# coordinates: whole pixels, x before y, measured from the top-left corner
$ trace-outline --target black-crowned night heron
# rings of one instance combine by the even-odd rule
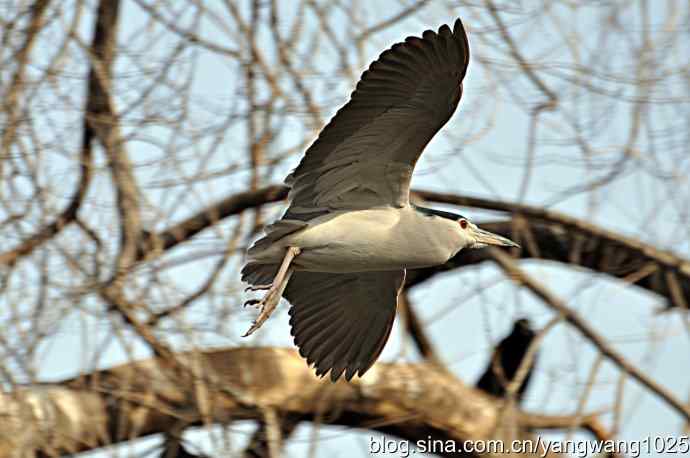
[[[242,278],[255,290],[268,290],[263,299],[246,301],[261,308],[260,315],[245,335],[253,333],[265,322],[283,296],[290,302],[291,332],[302,356],[315,366],[317,376],[330,372],[334,382],[344,373],[347,380],[365,373],[378,357],[386,342],[394,321],[398,294],[404,282],[406,268],[419,268],[443,264],[463,248],[475,248],[489,245],[518,246],[510,240],[480,229],[461,215],[415,206],[409,202],[409,186],[414,166],[428,142],[453,114],[460,100],[469,59],[468,40],[461,21],[457,20],[452,31],[446,24],[437,32],[425,31],[422,38],[410,37],[386,51],[363,74],[349,102],[341,108],[306,152],[299,165],[287,178],[290,204],[282,218],[265,229],[266,234],[248,250],[248,260],[242,271]]]

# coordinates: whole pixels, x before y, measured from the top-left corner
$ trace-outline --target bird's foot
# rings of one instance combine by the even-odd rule
[[[258,290],[267,289],[267,292],[261,300],[253,299],[246,301],[244,305],[260,306],[260,312],[258,317],[243,337],[249,336],[258,329],[270,316],[277,306],[286,287],[293,273],[293,269],[290,265],[293,259],[300,254],[301,250],[299,247],[289,247],[278,271],[275,276],[271,285],[258,285],[248,288],[252,290]]]
[[[259,315],[255,321],[254,321],[249,329],[242,337],[246,337],[250,335],[260,328],[263,324],[271,315],[277,306],[280,300],[282,294],[281,293],[280,288],[271,286],[265,296],[261,300],[252,299],[245,302],[244,306],[250,305],[254,306],[261,307]]]
[[[248,287],[244,290],[245,292],[252,291],[268,290],[273,286],[272,282],[271,284],[257,285],[253,285]],[[244,306],[248,305],[246,302]],[[251,301],[246,301],[249,302]]]
[[[261,300],[255,299],[251,299],[244,302],[243,306],[245,308],[248,306],[258,306],[261,302]]]
[[[272,283],[271,284],[261,285],[256,285],[250,286],[245,289],[245,292],[251,291],[255,291],[268,290],[269,292],[265,295],[264,299],[250,299],[244,302],[243,307],[251,306],[256,307],[260,306],[269,294],[271,289],[277,289],[279,288]]]

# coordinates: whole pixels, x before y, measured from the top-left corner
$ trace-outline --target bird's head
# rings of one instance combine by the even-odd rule
[[[481,229],[467,218],[461,215],[441,210],[423,207],[415,205],[414,208],[419,212],[428,217],[432,218],[440,224],[444,229],[445,236],[443,240],[452,244],[453,250],[453,255],[460,250],[467,248],[480,248],[493,245],[494,246],[520,247],[518,244],[503,236]]]
[[[493,233],[479,228],[477,225],[471,222],[466,218],[462,216],[457,217],[458,230],[464,243],[463,248],[480,248],[492,245],[497,246],[520,247],[518,244],[505,237]]]
[[[536,335],[533,329],[530,321],[526,318],[522,318],[515,321],[513,330],[511,334],[519,335],[523,337],[531,339]]]

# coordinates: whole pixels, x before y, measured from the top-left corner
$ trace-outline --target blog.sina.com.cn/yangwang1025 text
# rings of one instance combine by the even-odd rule
[[[412,454],[422,453],[437,454],[465,453],[472,454],[501,454],[508,453],[537,455],[543,457],[551,453],[572,455],[580,458],[601,454],[613,454],[623,455],[633,458],[637,458],[642,454],[674,454],[685,455],[690,453],[690,436],[652,436],[637,440],[616,440],[594,441],[580,440],[546,441],[539,436],[532,440],[515,440],[509,443],[499,440],[474,440],[460,441],[435,439],[430,436],[413,442],[381,436],[370,436],[368,447],[369,452],[374,455],[378,454],[399,456],[404,458]]]

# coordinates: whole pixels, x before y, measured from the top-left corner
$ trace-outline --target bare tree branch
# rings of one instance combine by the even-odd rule
[[[0,173],[2,169],[2,164],[10,154],[10,146],[15,140],[20,110],[19,97],[24,88],[26,70],[31,50],[35,43],[37,36],[41,32],[45,13],[50,3],[50,0],[36,0],[29,8],[31,16],[25,34],[24,41],[14,57],[16,67],[8,88],[2,94],[2,108],[7,117],[3,123],[0,147]]]
[[[489,248],[492,257],[511,279],[518,284],[526,286],[550,307],[563,316],[565,320],[577,329],[604,355],[623,371],[630,375],[649,390],[657,395],[682,416],[690,421],[690,408],[680,401],[668,390],[656,382],[630,363],[618,352],[598,333],[577,313],[565,305],[562,301],[520,269],[511,257],[500,251],[493,248]]]
[[[51,456],[119,444],[158,433],[164,444],[153,453],[162,456],[201,456],[200,435],[207,435],[215,457],[235,451],[251,456],[278,456],[299,423],[309,430],[312,455],[323,442],[322,426],[336,424],[410,439],[515,439],[548,428],[567,438],[579,427],[603,441],[641,432],[626,419],[644,404],[644,415],[663,415],[667,404],[631,402],[628,371],[642,377],[641,396],[662,396],[676,408],[683,393],[658,391],[658,385],[677,387],[658,345],[689,345],[681,331],[690,329],[690,288],[687,127],[688,123],[687,2],[673,2],[656,9],[649,0],[626,2],[465,2],[333,0],[181,2],[135,1],[128,10],[121,1],[0,1],[0,313],[1,397],[0,455]],[[283,185],[265,186],[284,175],[343,101],[372,56],[390,43],[460,17],[469,32],[472,61],[461,108],[424,155],[430,175],[417,177],[452,190],[475,183],[477,195],[516,195],[516,202],[418,190],[410,197],[437,204],[497,211],[496,220],[477,223],[523,245],[503,267],[522,273],[520,260],[555,262],[567,278],[582,277],[592,293],[602,284],[592,278],[616,279],[616,289],[651,291],[664,314],[649,306],[634,331],[612,318],[600,336],[591,336],[578,315],[555,332],[579,325],[583,334],[570,360],[562,357],[567,348],[542,346],[534,383],[528,406],[541,399],[557,417],[521,411],[510,395],[504,404],[462,384],[446,364],[454,341],[445,326],[427,326],[417,315],[423,304],[469,294],[500,306],[462,311],[462,320],[485,319],[473,328],[493,343],[496,327],[519,316],[531,319],[532,303],[559,294],[563,303],[550,302],[559,320],[571,297],[533,287],[537,297],[523,304],[524,295],[501,275],[465,275],[456,292],[453,281],[428,284],[426,299],[405,289],[399,304],[401,327],[424,360],[421,365],[376,364],[363,380],[337,386],[317,380],[293,351],[274,349],[207,349],[208,343],[233,340],[242,292],[238,275],[244,247],[289,193]],[[408,270],[408,289],[446,272],[496,260],[491,250],[464,250],[440,267]],[[258,424],[245,451],[234,446],[238,419]],[[514,392],[531,359],[525,357],[522,367],[501,371]],[[576,218],[549,210],[565,198],[584,212]],[[54,358],[68,374],[86,373],[56,384]],[[623,338],[629,360],[621,360],[609,347]],[[656,375],[640,374],[647,361],[664,366]],[[496,186],[498,168],[519,178]],[[670,434],[663,422],[649,425],[649,434]],[[576,396],[574,413],[560,394],[564,389]],[[590,415],[584,408],[594,402],[611,408]],[[611,306],[597,295],[587,302],[589,307]],[[503,297],[484,290],[503,281]],[[589,221],[601,221],[626,230],[605,230]],[[472,338],[473,354],[491,351]],[[578,380],[553,376],[566,367]],[[618,374],[608,383],[606,358]],[[128,364],[105,371],[114,358]],[[454,300],[433,316],[458,308]],[[673,252],[663,250],[665,241],[674,241]],[[155,357],[137,363],[142,351]]]
[[[400,294],[398,300],[398,310],[407,333],[411,338],[422,357],[430,363],[435,365],[441,368],[445,367],[439,358],[431,340],[427,334],[411,303],[407,290],[403,290]]]
[[[316,378],[295,351],[275,348],[239,348],[204,352],[202,363],[210,390],[206,391],[213,421],[225,423],[238,420],[261,418],[262,409],[272,408],[284,415],[296,415],[308,422],[318,416],[326,423],[369,428],[411,440],[426,440],[429,436],[458,441],[488,439],[494,434],[500,404],[461,383],[447,373],[429,365],[377,364],[366,377],[351,383],[332,383]],[[12,450],[37,451],[62,454],[73,453],[173,429],[175,424],[198,425],[202,415],[188,397],[191,387],[170,372],[170,367],[155,358],[125,365],[60,383],[26,387],[9,394],[3,394],[0,409],[5,420],[0,431],[0,457],[12,457]],[[179,354],[177,358],[188,363],[192,355]],[[230,391],[240,393],[243,400],[224,394]],[[31,421],[40,417],[42,422]]]
[[[591,223],[550,210],[516,203],[425,191],[416,191],[417,195],[431,202],[508,212],[514,218],[509,221],[482,223],[483,228],[511,238],[526,246],[518,255],[523,259],[535,258],[580,266],[615,277],[665,297],[669,306],[688,310],[686,304],[690,302],[690,262],[672,253],[632,238],[599,227]],[[414,270],[408,273],[406,285],[413,286],[439,272],[479,263],[491,258],[486,250],[467,250],[460,253],[444,265],[435,268]]]
[[[111,75],[114,56],[116,33],[116,14],[110,14],[110,2],[102,2],[104,10],[99,12],[95,26],[90,50],[91,66],[89,71],[87,97],[82,124],[82,137],[80,157],[80,175],[77,188],[74,192],[67,207],[50,223],[42,227],[33,235],[11,250],[0,254],[0,265],[11,266],[20,258],[29,254],[44,242],[55,236],[76,219],[92,178],[92,141],[99,136],[103,139],[110,137],[103,132],[108,132],[114,116],[110,98]],[[48,2],[37,2],[37,13],[43,11]]]
[[[515,238],[519,242],[527,240],[526,249],[520,252],[521,258],[536,258],[581,266],[618,278],[656,293],[668,299],[670,307],[688,308],[686,304],[690,303],[690,262],[667,251],[661,250],[651,245],[597,226],[588,222],[551,210],[510,202],[420,190],[412,192],[419,198],[431,202],[506,212],[513,215],[513,220],[493,223],[482,223],[482,227],[508,237]],[[243,192],[227,197],[177,224],[156,234],[149,235],[146,242],[139,250],[139,260],[167,250],[185,241],[223,219],[252,208],[286,199],[288,191],[286,187],[275,185],[252,191]],[[490,258],[485,250],[463,250],[445,265],[432,268],[412,270],[408,273],[406,284],[411,287],[429,278],[437,273],[485,261]]]

